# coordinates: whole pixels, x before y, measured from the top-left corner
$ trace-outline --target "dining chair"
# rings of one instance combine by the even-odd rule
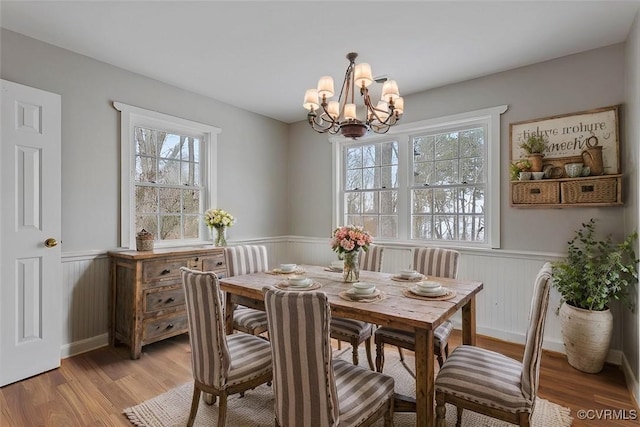
[[[368,364],[371,370],[375,369],[372,356],[371,341],[374,329],[373,325],[367,322],[352,319],[337,317],[331,319],[331,338],[336,339],[338,344],[342,341],[349,342],[352,347],[352,358],[354,366],[359,364],[358,348],[360,344],[364,342]],[[384,247],[377,245],[370,245],[367,251],[360,254],[359,267],[362,270],[374,271],[378,272],[381,270]]]
[[[184,290],[191,351],[192,372],[194,380],[194,390],[187,426],[193,425],[197,412],[201,393],[205,392],[213,396],[212,403],[219,397],[218,426],[225,426],[227,407],[227,396],[245,391],[272,380],[272,356],[269,342],[258,337],[241,332],[229,335],[225,334],[224,301],[217,276],[213,273],[197,271],[182,267],[181,274]]]
[[[257,245],[239,245],[239,246],[224,247],[224,254],[228,277],[267,271],[268,265],[267,251],[265,246]],[[233,329],[253,335],[260,335],[267,331],[267,322],[266,315],[264,311],[247,307],[242,305],[237,305],[233,313]]]
[[[273,386],[275,405],[275,425],[283,427],[306,426],[340,427],[355,426],[369,426],[384,417],[386,427],[393,426],[394,378],[354,365],[341,359],[333,359],[329,331],[331,314],[327,296],[324,292],[311,291],[299,292],[283,291],[267,286],[264,290],[274,370]]]
[[[459,256],[459,252],[449,249],[425,247],[414,248],[413,257],[413,269],[426,276],[449,278],[457,278]],[[411,332],[385,327],[380,327],[375,332],[376,354],[376,370],[381,373],[384,365],[384,343],[394,345],[398,348],[401,361],[404,363],[403,348],[415,352],[415,335]],[[434,350],[439,366],[442,366],[444,360],[449,354],[448,340],[453,329],[453,322],[446,320],[434,330]]]
[[[549,291],[552,278],[552,268],[550,263],[545,263],[538,273],[535,281],[529,316],[529,325],[527,330],[523,357],[521,362],[490,350],[468,345],[461,345],[454,350],[444,363],[435,380],[436,416],[436,427],[445,427],[446,402],[457,407],[457,426],[460,426],[463,409],[468,409],[501,420],[524,427],[530,427],[530,420],[535,404],[539,381],[542,342],[549,297]]]

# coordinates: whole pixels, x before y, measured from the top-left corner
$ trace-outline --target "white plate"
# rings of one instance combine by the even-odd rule
[[[313,282],[310,278],[305,279],[305,280],[298,282],[287,281],[288,285],[288,286],[302,288],[310,286]]]
[[[362,299],[374,298],[380,295],[380,290],[376,288],[372,293],[365,294],[357,292],[354,288],[349,288],[349,289],[345,291],[348,296],[353,298]]]
[[[441,284],[437,282],[429,281],[424,281],[417,283],[415,286],[416,288],[424,291],[427,292],[433,289],[437,289],[441,287]]]
[[[413,293],[420,296],[436,297],[444,295],[448,292],[448,289],[444,287],[437,288],[437,290],[429,291],[424,291],[420,289],[416,286],[412,286],[409,290]]]

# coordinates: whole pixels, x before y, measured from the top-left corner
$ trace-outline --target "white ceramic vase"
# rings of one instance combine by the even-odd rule
[[[579,308],[563,303],[559,312],[565,350],[569,364],[578,370],[589,373],[597,373],[601,371],[607,356],[613,331],[613,317],[609,309],[602,311],[592,311]]]

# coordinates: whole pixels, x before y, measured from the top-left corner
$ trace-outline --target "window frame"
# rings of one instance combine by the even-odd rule
[[[399,188],[398,199],[398,239],[377,239],[378,242],[394,244],[434,244],[455,247],[467,246],[482,248],[500,248],[500,167],[501,139],[500,116],[507,110],[508,104],[394,126],[384,135],[370,133],[356,141],[339,136],[329,138],[332,148],[332,228],[343,225],[344,211],[344,150],[346,146],[364,145],[394,140],[398,141]],[[483,126],[486,130],[486,149],[485,166],[486,170],[485,197],[485,242],[412,239],[410,231],[411,212],[410,201],[412,163],[409,158],[410,145],[413,137],[471,127],[469,126]]]
[[[120,137],[121,155],[120,167],[121,185],[121,218],[120,247],[132,249],[136,247],[135,212],[135,139],[134,131],[135,127],[144,127],[187,136],[197,137],[201,139],[201,154],[200,177],[203,190],[201,196],[200,215],[204,215],[205,206],[212,206],[216,204],[217,198],[217,175],[215,170],[217,155],[217,136],[222,130],[216,127],[118,102],[113,102],[114,107],[121,112],[121,133]],[[208,230],[202,220],[199,226],[199,239],[174,239],[154,242],[156,247],[184,246],[203,243],[208,240]]]

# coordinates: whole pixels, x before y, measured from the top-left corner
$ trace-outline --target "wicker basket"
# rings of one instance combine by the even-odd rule
[[[138,233],[136,235],[136,251],[150,251],[154,249],[154,235],[150,233],[143,229]]]
[[[617,201],[617,178],[603,179],[578,179],[565,181],[561,183],[562,203],[568,204],[573,203],[613,203]]]
[[[560,203],[560,189],[559,182],[527,181],[529,182],[512,182],[512,204],[549,204]]]

